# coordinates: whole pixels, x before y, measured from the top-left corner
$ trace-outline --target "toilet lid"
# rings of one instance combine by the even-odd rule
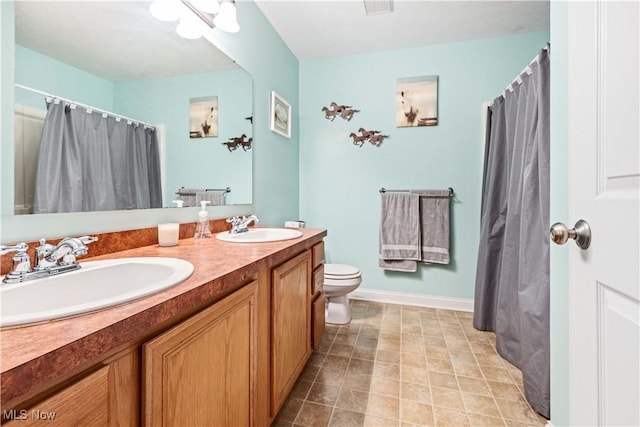
[[[360,273],[359,269],[353,266],[342,264],[324,264],[324,277],[328,279],[341,280],[351,279],[355,278],[360,277],[361,273]]]

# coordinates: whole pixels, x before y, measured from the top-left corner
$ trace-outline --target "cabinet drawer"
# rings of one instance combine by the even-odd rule
[[[324,242],[320,242],[312,247],[312,268],[316,269],[315,268],[324,263]]]
[[[314,296],[318,293],[323,291],[324,279],[324,265],[322,264],[314,270],[312,280],[311,295]]]
[[[322,291],[312,303],[312,348],[317,349],[320,344],[320,342],[325,330],[325,295]]]

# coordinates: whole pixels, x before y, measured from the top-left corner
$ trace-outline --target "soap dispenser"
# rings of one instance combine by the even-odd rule
[[[206,205],[210,203],[210,201],[203,200],[200,201],[201,207],[201,211],[199,211],[199,216],[194,237],[194,238],[198,239],[207,238],[211,238],[211,233],[209,225],[208,212],[206,209]]]

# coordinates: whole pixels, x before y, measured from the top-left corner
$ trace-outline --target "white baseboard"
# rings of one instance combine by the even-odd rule
[[[382,291],[358,289],[349,294],[349,298],[353,299],[384,303],[409,305],[460,311],[473,312],[473,299],[468,299],[423,295],[386,291]]]

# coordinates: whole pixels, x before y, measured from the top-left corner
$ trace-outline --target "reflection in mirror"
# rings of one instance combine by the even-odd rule
[[[252,135],[252,77],[205,39],[187,40],[176,35],[174,24],[160,21],[150,16],[148,2],[130,1],[90,1],[57,2],[15,1],[16,37],[15,62],[15,214],[32,213],[34,200],[48,199],[56,202],[57,210],[39,209],[34,212],[56,212],[171,207],[174,200],[184,200],[183,206],[196,205],[198,199],[208,200],[213,204],[246,204],[252,201],[252,153],[250,143],[229,150],[229,143],[241,138],[248,142]],[[70,143],[66,140],[48,140],[52,127],[48,122],[47,105],[64,105],[61,121],[56,126],[69,126],[69,118],[76,115],[86,120],[83,125],[73,124],[73,140],[75,144],[91,143],[92,151],[73,150],[61,161],[59,152]],[[113,134],[116,124],[137,130],[139,141],[136,150],[130,146],[136,132],[118,142],[105,142]],[[60,170],[68,168],[64,175],[70,193],[57,193],[48,187],[60,179]],[[106,192],[103,181],[105,174],[126,181],[128,186],[109,184]],[[92,181],[99,181],[104,188],[96,194],[87,190]],[[109,193],[118,203],[111,207],[104,204],[105,193]],[[157,161],[149,137],[152,133],[157,139]],[[42,159],[43,153],[49,153],[62,162]],[[88,134],[95,128],[101,128],[97,139]],[[100,143],[106,144],[101,152],[93,150]],[[83,197],[80,202],[71,200],[79,194]],[[154,178],[153,173],[156,164],[160,173]],[[118,145],[124,146],[123,151],[113,152]],[[152,185],[156,180],[160,184],[155,191]],[[140,168],[132,173],[132,164]],[[136,190],[143,195],[131,196]],[[104,166],[110,158],[113,164]]]

